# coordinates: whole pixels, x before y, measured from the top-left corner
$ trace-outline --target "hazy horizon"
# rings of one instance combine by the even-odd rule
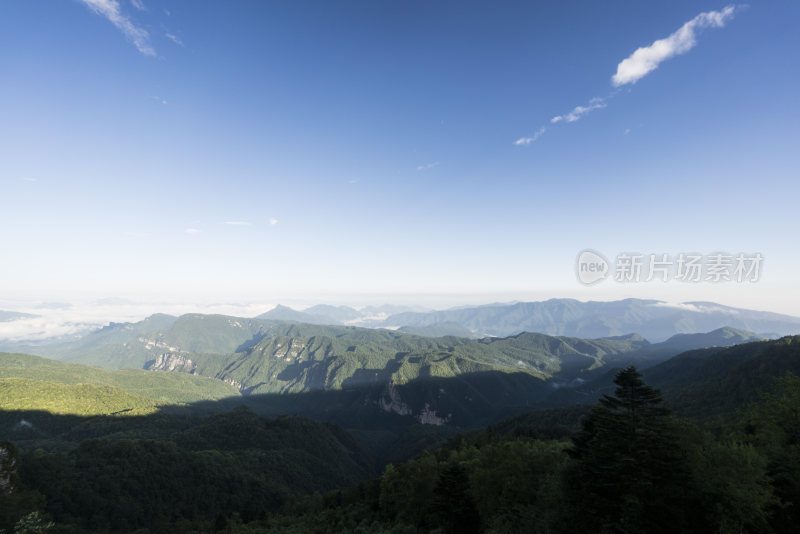
[[[4,3],[0,27],[0,114],[0,178],[5,202],[0,231],[0,309],[28,311],[44,302],[65,302],[83,310],[101,298],[123,298],[139,303],[129,310],[97,308],[75,316],[127,316],[179,309],[232,309],[285,304],[299,308],[319,303],[354,305],[397,303],[437,308],[518,300],[652,298],[669,302],[710,301],[736,307],[800,315],[794,227],[787,222],[798,194],[800,112],[794,105],[800,65],[790,60],[800,48],[797,2],[747,6],[720,2],[507,4],[406,2],[398,4],[273,2],[201,3],[77,0],[47,5],[15,0]],[[576,255],[589,248],[612,260],[622,254],[760,254],[764,262],[757,282],[606,281],[586,287],[576,279]]]
[[[199,302],[159,300],[141,300],[111,297],[81,301],[32,301],[28,302],[0,300],[0,310],[34,314],[36,317],[0,322],[0,341],[14,342],[27,341],[33,342],[63,336],[81,335],[113,322],[137,322],[157,313],[179,316],[187,313],[218,314],[240,317],[254,317],[281,305],[300,311],[319,304],[351,307],[359,310],[371,306],[403,306],[418,311],[429,311],[496,304],[509,304],[517,302],[537,302],[563,298],[575,299],[582,302],[593,301],[616,301],[620,298],[583,298],[575,296],[553,296],[537,298],[489,299],[481,300],[475,295],[463,295],[459,298],[427,295],[427,300],[422,296],[396,296],[392,301],[391,296],[371,295],[375,300],[364,299],[318,300],[285,298],[276,300]],[[714,303],[727,306],[799,316],[773,309],[749,308],[721,302]],[[672,306],[678,306],[686,301],[637,297],[627,297],[661,301]],[[705,299],[693,299],[693,301],[705,301]]]

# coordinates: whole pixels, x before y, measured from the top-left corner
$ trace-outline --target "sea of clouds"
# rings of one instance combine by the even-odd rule
[[[38,344],[75,338],[114,322],[134,322],[139,321],[155,313],[164,313],[177,316],[187,313],[222,314],[243,317],[253,317],[270,309],[275,304],[251,303],[221,303],[201,304],[161,302],[147,302],[113,298],[106,298],[82,302],[38,302],[0,301],[0,309],[36,315],[35,316],[0,322],[0,343],[10,344],[25,343]]]

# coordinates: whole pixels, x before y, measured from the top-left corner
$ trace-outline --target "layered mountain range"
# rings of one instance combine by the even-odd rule
[[[18,391],[22,380],[49,381],[60,372],[71,378],[54,381],[71,389],[82,380],[97,387],[118,389],[150,400],[133,402],[139,410],[165,403],[201,402],[228,398],[268,414],[301,413],[353,427],[388,416],[429,424],[468,427],[483,424],[509,412],[534,406],[563,406],[592,400],[607,390],[615,369],[632,363],[641,369],[653,368],[686,351],[743,344],[790,332],[800,332],[800,319],[772,313],[736,309],[709,303],[691,303],[675,306],[656,301],[581,302],[563,299],[532,303],[519,303],[423,312],[388,307],[360,309],[319,305],[301,312],[280,306],[256,318],[195,314],[176,316],[157,314],[135,323],[112,323],[77,340],[17,349],[66,363],[41,360],[26,373],[20,372],[20,356],[6,360],[5,378],[14,379]],[[371,328],[333,323],[380,321],[384,326]],[[69,364],[92,367],[57,367]],[[476,337],[479,332],[496,334]]]
[[[481,428],[508,417],[532,418],[532,426],[574,425],[592,402],[614,390],[613,378],[619,369],[633,363],[654,386],[662,388],[668,405],[681,414],[710,420],[728,417],[759,397],[776,376],[800,371],[800,336],[770,340],[757,333],[727,326],[705,332],[677,333],[654,343],[636,332],[595,338],[530,332],[484,337],[418,335],[407,330],[307,323],[294,320],[194,314],[175,316],[158,314],[134,323],[112,323],[76,340],[29,348],[40,355],[0,353],[0,436],[29,449],[69,450],[100,437],[110,444],[132,439],[172,443],[202,456],[208,447],[220,450],[234,442],[253,455],[249,436],[257,430],[276,451],[291,441],[280,477],[304,468],[326,482],[320,488],[349,483],[391,463],[401,462],[466,430]],[[739,318],[772,332],[791,325],[792,317],[739,313]],[[643,314],[608,318],[621,324],[655,325],[653,317]],[[307,435],[328,447],[317,459],[304,444]],[[256,417],[299,416],[316,420],[263,423]],[[323,467],[332,462],[347,467],[331,473]],[[447,323],[434,323],[409,328],[435,328]],[[318,487],[310,483],[301,487],[311,492]],[[473,309],[452,312],[478,313]],[[250,411],[234,411],[243,405]]]
[[[41,355],[74,364],[121,370],[129,374],[119,381],[95,380],[99,385],[119,387],[122,382],[136,384],[125,391],[136,394],[142,387],[140,373],[151,371],[215,381],[233,398],[248,398],[247,404],[265,404],[266,411],[277,414],[292,410],[349,423],[341,414],[359,413],[368,419],[384,413],[408,416],[419,422],[441,425],[471,426],[510,409],[550,403],[549,398],[563,389],[574,390],[613,369],[631,362],[644,369],[690,349],[738,344],[763,338],[755,334],[727,327],[702,334],[677,334],[659,343],[651,343],[638,334],[590,339],[525,332],[511,336],[476,339],[456,336],[426,337],[395,330],[326,325],[214,315],[189,314],[178,317],[157,314],[137,323],[113,323],[76,341],[32,348]],[[198,400],[197,394],[173,395],[179,401]],[[319,403],[319,398],[301,395],[331,393],[329,400]],[[72,375],[96,376],[98,369]],[[331,415],[331,406],[339,406],[339,413]],[[31,380],[35,375],[10,375]],[[173,384],[179,390],[190,386]],[[209,399],[220,397],[216,392]]]
[[[797,333],[800,329],[800,318],[781,314],[731,307],[709,302],[690,302],[671,304],[656,300],[628,299],[616,301],[592,301],[584,302],[572,299],[552,299],[539,302],[522,302],[466,307],[437,311],[404,311],[383,316],[346,307],[315,306],[300,312],[281,305],[258,317],[316,324],[346,324],[403,329],[426,329],[432,335],[508,336],[525,331],[588,338],[605,337],[637,333],[651,341],[662,341],[675,334],[706,332],[726,326],[759,333],[768,337]]]

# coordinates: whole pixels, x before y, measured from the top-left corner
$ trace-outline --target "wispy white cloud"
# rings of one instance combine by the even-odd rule
[[[279,220],[273,217],[270,217],[269,220],[269,224],[272,226],[274,226],[278,224]]]
[[[166,31],[165,36],[172,41],[180,46],[184,46],[184,44],[181,39],[174,35]]]
[[[425,165],[421,165],[417,166],[416,170],[419,171],[424,171],[429,170],[440,165],[440,162],[436,161],[438,162],[433,162]]]
[[[520,138],[513,142],[514,145],[521,146],[528,145],[538,140],[546,131],[544,125],[540,129],[535,132],[532,136],[528,137],[524,137]]]
[[[700,30],[706,28],[722,28],[734,15],[736,8],[732,4],[719,11],[712,11],[699,14],[668,37],[657,40],[648,46],[639,48],[632,54],[618,64],[616,72],[612,78],[613,85],[617,87],[636,82],[650,72],[656,69],[661,62],[674,56],[688,52],[696,45],[696,33]]]
[[[712,11],[701,13],[681,26],[678,30],[666,38],[657,40],[648,46],[639,48],[632,54],[618,64],[617,71],[612,78],[612,84],[616,87],[634,83],[658,67],[661,62],[676,55],[682,54],[692,49],[696,44],[696,36],[699,31],[705,28],[720,28],[725,26],[733,17],[736,11],[741,10],[742,6],[729,5],[718,11]],[[606,101],[617,94],[617,90],[603,98],[594,98],[585,106],[576,106],[570,113],[554,116],[550,121],[551,125],[562,122],[572,123],[594,110],[607,107]],[[537,140],[538,134],[530,137],[525,137],[515,140],[514,145],[527,145]],[[630,129],[626,129],[624,135],[630,134]]]
[[[72,304],[64,302],[59,302],[44,302],[40,303],[35,306],[36,309],[47,310],[67,310],[72,308],[73,306]]]
[[[587,106],[576,106],[573,110],[566,114],[553,117],[550,122],[554,124],[562,121],[569,122],[575,122],[585,115],[596,109],[601,109],[607,106],[603,98],[593,98]]]
[[[146,7],[141,0],[130,0],[130,2],[133,6],[135,8],[138,10],[143,11],[147,11]]]
[[[31,182],[36,182],[38,181],[37,178],[29,177],[26,176],[21,178],[22,181]]]
[[[194,234],[201,233],[201,230],[196,228],[187,228],[186,231],[187,234]]]
[[[161,97],[157,96],[151,96],[150,98],[161,103],[161,104],[165,105],[168,103],[167,100]]]
[[[252,224],[251,222],[245,221],[225,221],[224,223],[225,225],[236,226],[251,226]]]
[[[135,25],[128,16],[122,14],[118,0],[80,0],[90,9],[97,14],[106,18],[124,34],[126,38],[134,44],[141,54],[155,56],[156,54],[155,50],[150,43],[150,38],[149,34],[146,30]]]

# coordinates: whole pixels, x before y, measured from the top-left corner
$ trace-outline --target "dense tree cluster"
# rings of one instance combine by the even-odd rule
[[[245,408],[187,423],[169,439],[86,439],[77,448],[65,452],[19,451],[12,443],[3,443],[0,479],[8,481],[0,495],[0,528],[8,532],[101,532],[358,533],[527,533],[792,532],[800,519],[800,379],[789,373],[730,425],[707,427],[673,417],[663,405],[660,393],[646,384],[633,366],[618,372],[615,395],[606,395],[582,417],[579,431],[572,433],[558,424],[557,411],[527,415],[473,434],[461,436],[408,462],[388,466],[380,478],[369,481],[370,467],[359,461],[359,452],[348,434],[334,427],[294,417],[265,420]],[[571,410],[563,413],[571,421],[582,412]]]
[[[12,472],[9,459],[1,464],[12,483],[0,496],[0,528],[9,532],[31,512],[41,512],[54,521],[56,532],[130,532],[139,530],[157,532],[208,531],[220,517],[226,520],[235,514],[243,521],[265,519],[268,513],[280,509],[291,495],[351,486],[372,473],[362,462],[350,438],[340,430],[321,423],[289,416],[268,421],[243,408],[196,422],[170,440],[138,439],[86,439],[76,449],[66,452],[29,451],[21,453],[11,444],[1,444],[15,462]]]
[[[379,482],[363,484],[356,489],[301,501],[290,513],[244,527],[239,532],[321,533],[330,531],[355,533],[366,532],[608,533],[695,533],[794,532],[799,519],[796,504],[800,498],[800,379],[790,375],[778,381],[777,390],[755,405],[735,424],[712,433],[689,421],[676,419],[662,405],[660,393],[645,384],[634,367],[618,372],[615,396],[606,396],[584,418],[580,430],[569,441],[546,439],[541,430],[532,436],[510,430],[502,434],[487,431],[475,436],[453,440],[449,446],[399,466],[389,466]]]

